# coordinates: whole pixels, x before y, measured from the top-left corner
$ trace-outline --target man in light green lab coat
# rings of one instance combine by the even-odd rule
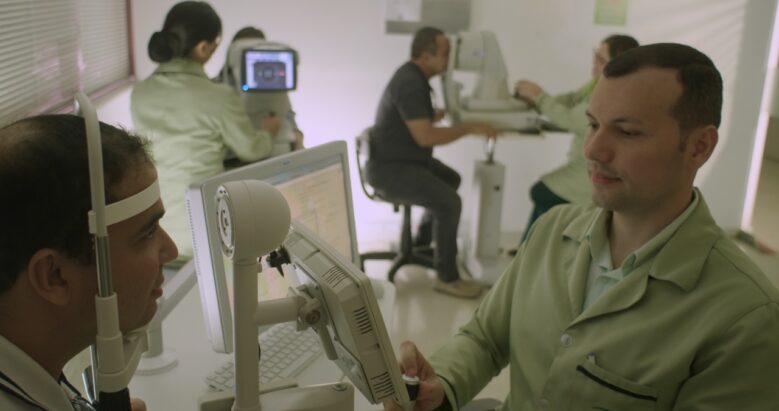
[[[586,110],[591,125],[584,146],[595,206],[563,204],[540,218],[509,268],[480,305],[473,319],[427,361],[410,341],[401,345],[401,366],[406,374],[421,378],[420,391],[415,410],[458,409],[471,400],[503,367],[510,366],[511,388],[500,410],[776,410],[779,405],[779,293],[713,221],[701,192],[692,186],[697,171],[709,158],[717,143],[722,101],[722,78],[709,58],[689,46],[667,43],[636,47],[608,63]],[[385,409],[396,409],[394,404],[386,403]]]

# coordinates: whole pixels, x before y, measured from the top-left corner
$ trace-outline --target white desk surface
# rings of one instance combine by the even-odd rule
[[[129,386],[131,396],[143,399],[150,411],[162,411],[197,410],[197,398],[209,389],[203,380],[206,376],[233,356],[217,353],[212,350],[205,331],[198,287],[194,287],[163,322],[163,335],[165,348],[174,350],[179,363],[172,369],[160,374],[151,376],[134,376]],[[296,378],[300,386],[339,381],[342,377],[342,373],[325,355],[321,356]],[[383,285],[383,294],[378,300],[385,323],[388,327],[391,323],[391,315],[395,299],[395,286],[388,282],[380,281]],[[371,405],[355,387],[355,411],[380,410],[382,405]]]

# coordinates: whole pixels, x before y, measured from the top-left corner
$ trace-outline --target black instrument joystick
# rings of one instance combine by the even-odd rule
[[[277,269],[280,274],[283,278],[284,274],[282,267],[283,264],[289,264],[291,261],[288,253],[284,247],[281,247],[276,250],[273,250],[266,258],[267,263],[272,267]]]
[[[415,401],[418,395],[420,386],[420,381],[418,377],[410,376],[403,374],[402,378],[407,390],[411,402],[408,409],[413,409],[414,407]]]

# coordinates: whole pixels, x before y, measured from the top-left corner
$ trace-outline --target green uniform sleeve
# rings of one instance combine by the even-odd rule
[[[588,123],[586,116],[587,100],[584,99],[571,106],[567,105],[568,102],[563,103],[558,100],[558,97],[553,97],[545,93],[541,93],[537,98],[535,103],[539,113],[549,118],[549,120],[560,128],[576,133],[586,128]]]
[[[691,365],[691,369],[694,375],[683,384],[679,392],[673,408],[674,411],[719,411],[745,409],[760,411],[776,410],[779,405],[779,327],[779,306],[774,302],[761,306],[744,315],[719,338],[710,345],[701,348],[700,353]]]
[[[492,378],[498,375],[510,360],[509,337],[509,320],[517,271],[524,247],[521,247],[515,258],[479,306],[470,322],[463,326],[455,336],[430,357],[430,362],[443,382],[446,397],[451,407],[440,408],[457,410],[476,396]]]
[[[222,115],[217,117],[220,123],[219,126],[221,133],[226,145],[233,151],[240,160],[247,162],[256,161],[266,157],[270,154],[273,144],[272,139],[272,135],[263,129],[255,129],[245,111],[238,95],[231,90],[225,89],[224,102],[222,109]]]
[[[538,112],[543,115],[549,118],[550,121],[559,127],[581,136],[586,134],[588,126],[588,120],[586,116],[586,111],[591,93],[595,85],[594,80],[587,83],[576,91],[570,93],[554,96],[548,94],[543,92],[536,98],[535,103]]]
[[[555,104],[564,108],[571,108],[574,106],[581,100],[581,96],[579,91],[575,91],[571,92],[554,96],[549,96],[554,100]],[[546,94],[545,91],[541,93]],[[536,99],[540,98],[540,96]]]

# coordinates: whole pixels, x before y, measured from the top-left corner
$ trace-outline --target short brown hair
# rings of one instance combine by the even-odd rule
[[[682,93],[672,108],[672,114],[679,124],[680,129],[684,132],[688,132],[699,126],[712,125],[719,127],[721,121],[722,97],[723,90],[722,77],[710,58],[701,52],[690,46],[673,43],[658,43],[638,47],[630,50],[618,56],[612,60],[604,67],[603,74],[606,78],[624,76],[635,72],[642,68],[652,67],[666,69],[673,69],[677,71],[677,77],[682,87]]]
[[[442,30],[432,27],[422,27],[415,34],[412,42],[411,53],[411,58],[416,59],[422,56],[425,52],[433,54],[437,53],[437,47],[436,40],[438,36],[445,34]]]
[[[4,193],[0,205],[0,294],[11,288],[34,253],[43,248],[55,249],[85,264],[95,261],[88,226],[87,213],[91,208],[87,145],[84,119],[74,115],[42,115],[21,120],[0,129],[0,192]],[[108,124],[100,123],[106,202],[117,201],[114,190],[131,172],[153,162],[145,140]]]
[[[631,49],[638,47],[639,45],[638,41],[634,38],[628,35],[620,34],[614,34],[605,38],[602,42],[608,46],[609,54],[609,59],[612,59],[625,52]]]
[[[265,40],[265,36],[264,32],[260,29],[252,26],[246,26],[235,33],[235,34],[230,42],[234,42],[237,40],[250,38],[251,39],[256,39]]]

